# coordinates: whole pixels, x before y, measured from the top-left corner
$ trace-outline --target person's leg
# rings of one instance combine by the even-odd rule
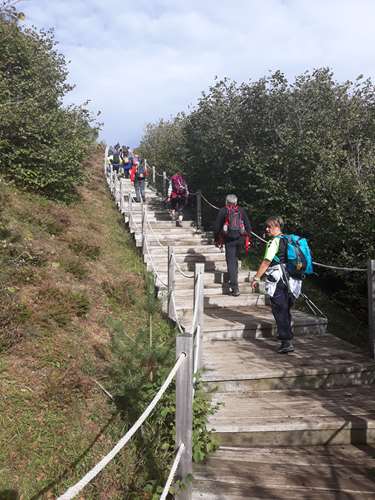
[[[172,221],[175,221],[177,205],[177,198],[175,197],[176,198],[171,197],[170,201],[171,213],[170,211],[171,215]]]
[[[146,201],[145,194],[145,182],[143,179],[140,183],[140,194],[143,201],[144,202]]]
[[[136,182],[135,180],[134,185],[136,196],[136,200],[137,202],[141,202],[141,198],[140,187],[139,182]]]
[[[270,298],[272,311],[276,322],[278,337],[281,341],[281,347],[278,352],[290,352],[294,349],[291,344],[292,336],[291,324],[290,305],[289,291],[285,284],[280,280],[277,285],[274,295]]]
[[[237,253],[238,251],[237,247],[238,243],[236,240],[231,240],[226,242],[225,241],[226,259],[227,267],[229,278],[229,286],[232,291],[238,293],[238,266]]]
[[[184,199],[180,197],[177,197],[177,201],[176,208],[178,216],[177,219],[177,223],[175,223],[179,226],[182,226],[183,215],[184,203]]]

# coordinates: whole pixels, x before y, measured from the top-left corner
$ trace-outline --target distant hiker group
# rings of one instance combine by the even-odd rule
[[[138,202],[145,201],[145,197],[146,179],[148,174],[148,170],[144,159],[142,159],[139,155],[135,154],[129,146],[122,146],[118,143],[114,146],[109,148],[108,155],[108,159],[111,164],[113,169],[118,175],[122,175],[126,178],[131,180],[134,185],[136,196],[136,201]]]
[[[284,222],[280,216],[270,216],[265,222],[265,232],[268,240],[263,258],[251,282],[251,287],[254,291],[259,285],[260,280],[264,277],[265,292],[270,299],[272,311],[276,322],[278,338],[281,342],[278,352],[282,354],[286,354],[294,351],[291,318],[291,308],[301,293],[303,277],[313,272],[311,253],[306,239],[293,234],[283,234]],[[238,259],[243,249],[248,253],[251,243],[252,227],[246,211],[238,205],[237,195],[233,194],[227,194],[224,207],[220,209],[213,225],[215,242],[216,246],[225,249],[228,276],[226,292],[235,297],[241,296],[238,279]],[[134,185],[137,202],[145,201],[145,187],[148,174],[146,162],[136,154],[127,146],[117,145],[109,149],[109,159],[115,172],[129,178]],[[181,171],[177,171],[169,180],[168,192],[166,202],[170,210],[171,219],[176,222],[176,226],[182,226],[184,211],[189,201],[189,191],[187,183]]]

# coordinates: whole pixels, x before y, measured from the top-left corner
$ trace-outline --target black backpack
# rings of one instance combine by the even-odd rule
[[[120,162],[120,156],[118,152],[116,152],[113,154],[113,158],[112,163],[115,164],[119,164]]]

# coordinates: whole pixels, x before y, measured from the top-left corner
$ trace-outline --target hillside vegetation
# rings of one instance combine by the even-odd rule
[[[291,84],[280,71],[257,81],[239,84],[229,80],[216,81],[207,93],[203,93],[196,105],[188,114],[181,113],[171,120],[163,120],[147,126],[141,144],[141,152],[151,163],[173,173],[178,167],[183,170],[193,191],[200,188],[211,202],[221,206],[227,192],[235,192],[243,206],[247,207],[256,230],[263,232],[265,218],[272,214],[280,214],[286,219],[288,232],[296,232],[309,237],[316,261],[334,265],[365,268],[369,258],[375,258],[375,86],[360,75],[355,82],[337,82],[329,69],[323,68],[301,74]],[[342,274],[322,272],[318,272],[325,281],[326,290],[336,293],[363,317],[367,317],[366,274]]]
[[[83,172],[80,166],[96,139],[98,131],[98,125],[86,107],[87,103],[77,106],[63,106],[63,99],[74,87],[67,82],[68,74],[65,58],[57,51],[57,44],[52,31],[41,31],[22,27],[23,14],[16,10],[14,0],[0,1],[0,158],[1,172],[22,187],[55,199],[68,200],[74,198],[77,186],[83,182]]]
[[[1,178],[0,259],[0,498],[54,498],[77,480],[105,455],[142,412],[173,365],[175,353],[175,331],[162,317],[154,293],[154,285],[145,272],[145,267],[106,189],[102,171],[102,151],[99,156],[87,162],[84,168],[87,181],[79,191],[80,200],[68,206],[18,189]],[[155,414],[119,455],[84,492],[84,498],[150,498],[165,479],[174,450],[174,392],[172,387]],[[202,394],[195,402],[195,459],[202,459],[213,444],[203,429],[209,406]],[[101,382],[115,397],[114,403],[98,386],[96,380]],[[150,321],[152,321],[152,341],[150,345]]]

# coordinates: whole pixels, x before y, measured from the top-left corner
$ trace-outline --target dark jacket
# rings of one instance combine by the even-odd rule
[[[221,232],[226,219],[228,215],[228,210],[226,206],[221,208],[214,223],[213,229],[214,233],[215,240],[217,240]],[[252,230],[250,222],[246,212],[240,206],[239,209],[247,234],[250,235]],[[241,237],[240,231],[234,231],[236,232],[229,231],[225,238],[225,239],[232,240],[237,239]]]

